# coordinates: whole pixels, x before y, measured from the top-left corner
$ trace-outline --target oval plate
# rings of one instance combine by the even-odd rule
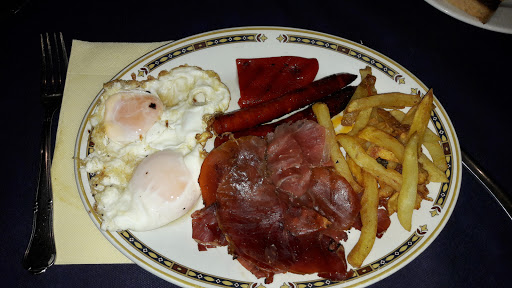
[[[280,274],[275,276],[272,284],[264,284],[264,279],[257,279],[228,254],[225,246],[199,253],[196,242],[191,238],[191,213],[162,228],[147,232],[122,231],[116,232],[100,231],[115,247],[134,262],[159,277],[181,286],[224,287],[309,287],[338,286],[342,287],[363,286],[374,283],[400,269],[416,257],[431,244],[447,222],[455,206],[461,183],[461,171],[460,150],[455,131],[449,118],[436,97],[429,127],[441,137],[449,168],[447,172],[449,183],[432,183],[428,185],[432,202],[423,201],[422,207],[414,212],[412,233],[405,231],[399,224],[395,213],[391,218],[392,224],[382,238],[376,240],[374,247],[361,268],[356,269],[353,277],[341,282],[334,282],[311,275]],[[113,79],[130,79],[134,74],[137,80],[144,80],[150,75],[156,76],[161,71],[185,64],[195,65],[216,71],[231,91],[232,97],[229,110],[238,109],[239,92],[235,59],[292,55],[318,59],[320,67],[317,78],[340,72],[348,72],[359,75],[359,70],[370,65],[377,80],[376,87],[379,92],[399,92],[423,95],[429,90],[423,83],[408,71],[384,55],[358,44],[332,35],[311,31],[278,27],[246,27],[214,31],[194,36],[167,44],[139,58],[116,75]],[[79,163],[75,160],[76,181],[84,205],[96,227],[100,227],[101,219],[93,210],[94,201],[88,182],[90,176],[79,168]],[[99,92],[83,119],[77,138],[75,150],[75,159],[82,159],[93,149],[88,144],[90,123],[89,119],[98,102]],[[347,254],[359,239],[359,232],[351,229],[348,240],[344,244]],[[203,207],[199,200],[196,209]],[[359,77],[354,83],[361,82]]]

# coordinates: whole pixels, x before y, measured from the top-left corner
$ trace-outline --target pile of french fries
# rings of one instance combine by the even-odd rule
[[[372,75],[371,66],[360,70],[361,80],[343,114],[342,125],[352,127],[349,132],[336,135],[327,106],[322,103],[316,103],[313,107],[318,123],[326,128],[327,141],[336,171],[350,183],[355,191],[362,194],[360,211],[362,226],[359,240],[347,257],[349,263],[354,267],[360,267],[374,245],[377,232],[379,202],[384,205],[390,215],[396,212],[401,226],[408,231],[411,230],[413,210],[420,208],[422,200],[433,201],[428,196],[427,184],[431,182],[449,182],[445,173],[448,167],[443,149],[440,143],[441,139],[427,127],[434,106],[432,89],[422,97],[413,94],[395,93],[378,94],[375,88],[376,77]],[[426,156],[423,149],[427,150],[431,158]],[[406,113],[402,111],[405,107],[410,107]],[[345,155],[341,152],[340,147],[344,149]]]

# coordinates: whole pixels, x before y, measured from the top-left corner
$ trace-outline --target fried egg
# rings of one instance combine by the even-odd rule
[[[138,140],[159,120],[163,111],[163,104],[158,96],[148,93],[144,93],[133,91],[119,92],[113,95],[106,100],[104,117],[105,133],[109,139],[120,142],[129,142]]]
[[[157,78],[150,78],[144,81],[118,80],[107,83],[95,109],[90,118],[92,128],[90,139],[94,146],[93,150],[82,162],[82,168],[91,175],[90,180],[91,190],[96,201],[95,208],[101,219],[101,229],[115,231],[130,229],[136,231],[145,231],[159,228],[181,217],[194,207],[200,197],[200,191],[197,181],[203,159],[204,136],[207,126],[207,115],[227,111],[230,99],[229,91],[215,72],[191,66],[181,66],[168,71],[161,71]]]

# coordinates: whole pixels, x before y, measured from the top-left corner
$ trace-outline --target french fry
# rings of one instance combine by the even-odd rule
[[[355,135],[363,128],[367,125],[370,119],[372,111],[372,108],[368,108],[361,111],[357,114],[355,121],[351,130],[346,134],[351,135]]]
[[[440,142],[441,140],[442,139],[431,130],[427,128],[425,131],[423,142]],[[403,124],[407,125],[406,122],[408,120],[404,120],[404,119],[406,115],[403,111],[397,110],[390,110],[389,113],[399,121]],[[412,117],[411,116],[411,121],[409,121],[409,125],[412,121]],[[416,108],[412,110],[416,111]],[[413,113],[412,116],[414,115]]]
[[[427,186],[430,182],[448,182],[445,172],[448,167],[441,143],[442,139],[428,127],[432,112],[435,108],[432,89],[422,97],[418,94],[391,93],[373,94],[370,90],[367,97],[353,98],[344,110],[344,114],[357,114],[361,120],[352,122],[352,130],[345,135],[341,134],[336,137],[341,147],[345,148],[348,166],[351,172],[361,185],[362,174],[369,173],[378,180],[378,196],[386,205],[389,215],[397,212],[400,224],[407,230],[411,229],[413,209],[419,209],[423,200],[432,201]],[[422,151],[423,146],[428,150],[429,158]],[[410,107],[405,113],[401,109],[406,107]],[[364,113],[370,113],[369,117]]]
[[[365,69],[360,69],[361,81],[359,85],[356,88],[350,101],[354,101],[354,100],[376,94],[375,84],[376,78],[372,74],[371,67],[367,65]],[[342,121],[341,119],[341,124],[345,126],[350,126],[354,124],[359,113],[359,111],[352,112],[344,111]]]
[[[379,198],[387,198],[393,195],[395,191],[392,187],[382,182],[379,182]]]
[[[429,175],[427,170],[422,167],[424,166],[420,165],[418,172],[418,183],[419,185],[428,184],[429,182]]]
[[[439,144],[440,143],[437,143],[442,141],[440,137],[437,135],[431,130],[427,128],[425,131],[424,137],[423,140],[424,144],[426,142],[430,142]]]
[[[363,173],[364,181],[364,191],[361,200],[361,208],[360,212],[362,225],[360,238],[347,257],[348,262],[354,267],[360,267],[370,252],[374,244],[376,236],[378,223],[378,205],[379,201],[378,194],[378,188],[376,179],[368,172]]]
[[[362,79],[366,78],[367,75],[372,75],[372,71],[371,66],[367,66],[363,69],[360,69],[359,71],[361,76],[361,80]]]
[[[363,171],[360,166],[357,165],[351,157],[347,154],[346,159],[347,163],[352,174],[356,182],[362,186],[364,186],[363,173]]]
[[[318,123],[324,127],[326,131],[326,141],[329,148],[330,155],[335,167],[336,171],[348,181],[356,192],[362,191],[362,188],[353,178],[347,163],[345,159],[335,138],[335,133],[333,125],[331,119],[328,106],[323,103],[315,103],[312,107],[312,109],[315,114]]]
[[[378,125],[373,125],[373,126],[382,130],[394,137],[398,139],[405,139],[408,134],[409,129],[410,125],[405,125],[398,122],[394,117],[390,116],[388,116],[396,121],[389,121],[385,120],[381,121]],[[378,109],[381,110],[383,109]]]
[[[393,135],[394,136],[400,135],[407,132],[410,128],[409,125],[405,125],[403,124],[399,121],[388,111],[381,108],[376,109],[376,110],[379,116],[390,127],[394,130]]]
[[[429,152],[432,158],[431,162],[422,152],[419,158],[420,162],[429,174],[429,178],[431,182],[447,182],[448,180],[444,172],[448,169],[444,152],[439,143],[442,140],[434,132],[427,127],[430,116],[430,112],[433,106],[433,97],[432,90],[429,90],[422,100],[422,102],[409,110],[407,114],[404,115],[402,122],[404,124],[408,122],[411,123],[411,129],[408,131],[416,130],[423,131],[424,134],[422,143]],[[428,103],[430,103],[430,109],[428,109]],[[433,160],[434,165],[431,164]],[[398,115],[399,113],[394,112]]]
[[[397,158],[399,163],[403,161],[404,147],[402,143],[391,135],[381,130],[371,126],[367,126],[359,132],[358,137],[359,137],[384,148],[392,152]]]
[[[363,147],[359,144],[358,140],[354,137],[349,135],[339,134],[336,139],[358,166],[360,166],[363,170],[368,172],[378,179],[380,183],[380,180],[391,186],[396,190],[400,190],[402,183],[402,175],[395,170],[387,169],[385,168],[374,159],[366,153]]]
[[[393,215],[396,211],[397,213],[398,201],[399,192],[397,191],[388,199],[387,204],[388,215]]]
[[[426,185],[428,184],[419,184],[418,187],[418,196],[422,199],[430,201],[434,201],[433,200],[432,198],[428,196],[429,192],[429,191]]]
[[[405,149],[403,145],[399,140],[395,138],[383,131],[371,126],[366,126],[358,135],[359,137],[382,147],[392,152],[396,156],[400,163],[404,161],[404,151]],[[429,182],[448,182],[448,178],[447,178],[445,173],[434,165],[432,161],[423,153],[421,153],[418,158],[418,162],[422,164],[423,168],[429,173]]]
[[[388,169],[397,170],[399,165],[401,166],[401,163],[392,161],[388,161],[387,163],[387,167],[386,168]]]
[[[395,110],[390,110],[389,113],[404,125],[403,120],[406,114],[403,111],[394,109]]]
[[[370,155],[372,158],[377,159],[379,158],[383,160],[396,162],[400,162],[394,154],[390,151],[380,146],[373,144],[372,144],[368,147],[367,151],[368,155]]]
[[[394,133],[394,129],[385,122],[380,121],[376,123],[370,123],[372,124],[368,126],[372,126],[385,132],[391,135],[392,136],[396,136],[392,134]]]
[[[421,203],[423,199],[417,192],[415,200],[414,209],[418,210],[419,209],[421,208]]]
[[[428,128],[425,132],[424,140],[423,144],[429,152],[433,162],[435,166],[444,172],[448,169],[448,165],[446,161],[446,156],[445,156],[443,147],[440,144],[441,139]]]
[[[435,166],[444,172],[448,169],[448,164],[447,164],[445,155],[443,149],[439,143],[425,142],[423,144],[429,152],[430,155]]]
[[[403,117],[402,121],[402,124],[408,124],[408,125],[412,124],[413,119],[415,114],[418,107],[417,105],[413,106],[412,106]]]
[[[358,111],[369,108],[373,107],[386,108],[395,108],[410,107],[415,105],[421,101],[421,97],[417,95],[394,92],[390,93],[379,94],[367,97],[356,99],[350,102],[346,107],[345,111],[349,112]]]
[[[447,182],[449,181],[445,173],[442,171],[437,167],[435,165],[425,154],[421,153],[419,156],[418,161],[428,173],[429,175],[429,181],[432,182],[437,182],[442,183]]]
[[[412,137],[412,135],[416,133],[418,136],[419,141],[417,142],[418,146],[418,151],[420,151],[421,146],[423,142],[423,138],[429,121],[433,105],[433,93],[431,88],[424,96],[421,101],[418,105],[406,139],[406,141]]]
[[[404,153],[404,158],[402,172],[403,180],[401,188],[399,191],[397,213],[398,219],[400,223],[405,230],[410,231],[412,223],[412,215],[416,203],[418,180],[418,142],[419,134],[414,133],[410,138],[406,145]]]

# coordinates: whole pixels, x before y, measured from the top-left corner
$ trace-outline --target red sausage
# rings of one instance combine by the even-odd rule
[[[215,148],[232,138],[239,138],[243,136],[254,136],[265,137],[268,133],[273,132],[278,125],[285,123],[293,122],[304,119],[316,121],[316,117],[310,106],[289,116],[281,120],[267,124],[261,125],[243,130],[235,132],[230,135],[220,135],[216,137],[214,144]],[[329,109],[330,115],[337,115],[345,108],[352,96],[355,90],[355,86],[349,86],[347,87],[319,100],[327,105]]]
[[[317,101],[336,91],[340,90],[355,80],[358,76],[347,73],[341,73],[332,75],[313,82],[303,87],[287,93],[275,99],[249,107],[228,113],[215,116],[211,121],[210,128],[218,135],[227,132],[239,131],[265,123],[299,109]]]

